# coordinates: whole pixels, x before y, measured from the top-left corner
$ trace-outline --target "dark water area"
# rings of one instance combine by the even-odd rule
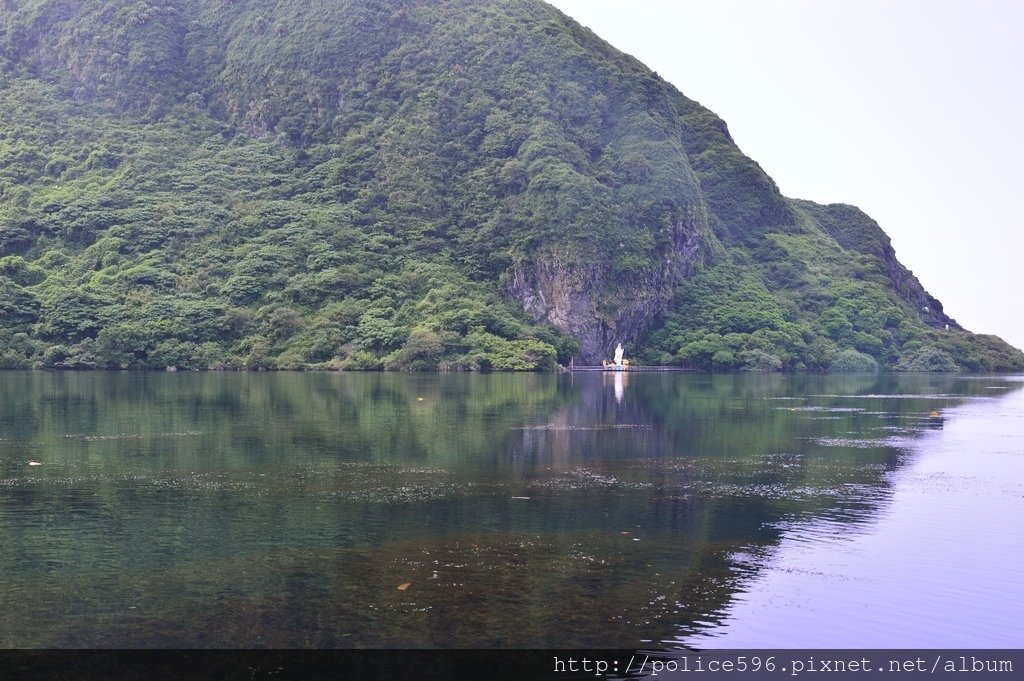
[[[660,647],[908,645],[1001,644],[1019,631],[1023,588],[1024,406],[1019,378],[940,375],[820,376],[667,374],[499,375],[132,373],[0,373],[0,647]]]

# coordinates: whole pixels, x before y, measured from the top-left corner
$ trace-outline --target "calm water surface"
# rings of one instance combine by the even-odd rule
[[[516,375],[37,373],[0,371],[0,647],[309,647],[814,646],[1019,645],[1024,602],[1024,394],[1013,377],[889,376],[825,377],[662,374]]]

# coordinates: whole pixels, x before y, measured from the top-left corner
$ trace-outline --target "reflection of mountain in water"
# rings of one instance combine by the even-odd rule
[[[700,608],[682,608],[675,614],[680,634],[702,628],[715,619],[739,580],[760,566],[759,555],[778,540],[781,530],[814,519],[836,536],[858,532],[857,525],[872,521],[887,502],[891,491],[887,474],[901,464],[906,446],[923,431],[942,429],[945,410],[972,399],[993,397],[992,389],[968,378],[928,376],[795,377],[791,376],[695,376],[684,382],[675,377],[644,375],[621,397],[613,383],[590,376],[572,381],[581,398],[567,402],[542,425],[527,430],[513,458],[567,472],[546,481],[548,487],[572,490],[597,477],[624,489],[640,479],[651,491],[630,508],[626,526],[635,520],[647,528],[679,538],[701,559],[690,564],[688,586],[675,591],[676,603],[702,603]]]
[[[781,525],[827,517],[839,535],[877,514],[889,495],[888,472],[901,465],[901,442],[941,423],[942,411],[971,397],[992,395],[980,382],[945,376],[860,377],[659,375],[493,376],[266,374],[4,374],[0,375],[0,540],[6,548],[0,599],[12,605],[0,619],[0,642],[10,646],[67,645],[476,646],[616,646],[675,636],[719,613],[758,554],[779,541]],[[44,464],[28,471],[28,457]]]

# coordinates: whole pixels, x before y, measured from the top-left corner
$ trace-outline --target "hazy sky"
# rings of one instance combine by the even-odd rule
[[[741,150],[760,164],[788,197],[854,204],[872,216],[891,237],[898,258],[915,273],[948,314],[972,331],[997,334],[1024,348],[1023,262],[1024,190],[1024,1],[1008,0],[548,0],[619,49],[638,58],[684,93],[723,117]]]

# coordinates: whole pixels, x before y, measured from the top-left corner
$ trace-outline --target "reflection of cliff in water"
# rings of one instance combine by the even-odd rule
[[[272,646],[625,646],[676,634],[719,613],[753,556],[779,541],[781,523],[829,517],[839,533],[853,531],[887,503],[887,472],[901,466],[901,442],[941,423],[943,410],[972,396],[985,397],[988,383],[953,377],[847,377],[647,374],[617,375],[148,374],[134,373],[46,374],[0,373],[0,540],[1,600],[11,606],[0,617],[0,643],[17,646],[267,645]],[[27,470],[29,458],[44,465]]]
[[[543,423],[528,427],[509,453],[520,476],[548,474],[547,487],[573,491],[587,479],[601,479],[614,493],[604,495],[605,513],[618,513],[622,527],[636,525],[685,547],[694,560],[688,566],[685,588],[674,591],[674,601],[686,605],[673,615],[681,633],[705,626],[729,599],[737,581],[757,568],[755,557],[778,540],[781,525],[824,518],[836,534],[856,533],[859,525],[872,521],[887,503],[891,489],[887,474],[902,465],[906,445],[924,431],[943,428],[945,410],[971,399],[992,398],[992,386],[971,378],[938,375],[825,377],[712,375],[679,377],[635,374],[621,392],[611,376],[577,376],[559,389],[578,392],[578,399],[568,400]],[[630,493],[631,486],[647,486],[644,494]],[[615,497],[630,497],[630,504],[617,505]]]
[[[526,472],[529,466],[583,464],[593,460],[690,457],[752,457],[770,455],[808,455],[821,452],[821,441],[849,439],[853,450],[875,444],[884,448],[897,436],[916,429],[941,427],[943,409],[966,399],[969,394],[984,396],[971,381],[934,377],[922,384],[923,377],[821,377],[770,375],[675,375],[637,374],[627,378],[612,372],[563,378],[558,385],[559,398],[554,412],[531,414],[533,421],[522,425],[522,442],[512,444],[511,458]],[[889,398],[884,391],[898,389],[899,378],[906,384],[903,389],[926,389],[921,394],[899,393]],[[858,434],[855,443],[848,435],[855,430]]]

